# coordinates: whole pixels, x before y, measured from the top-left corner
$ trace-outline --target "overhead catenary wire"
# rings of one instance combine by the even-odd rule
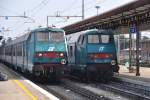
[[[71,10],[74,10],[75,11],[77,9],[81,10],[81,8],[79,9],[79,7],[81,7],[81,5],[73,6],[73,5],[75,1],[73,1],[70,6],[71,8],[68,7],[68,8],[64,9],[65,10],[59,11],[63,13],[71,11]],[[95,2],[93,2],[93,0],[90,0],[91,1],[85,2],[86,5],[92,4],[91,3],[95,3]],[[53,24],[58,24],[58,23],[67,22],[67,21],[58,21]],[[71,16],[76,16],[76,15],[73,14],[71,14]],[[81,14],[77,15],[77,16],[80,16]],[[72,9],[75,8],[75,9]],[[69,14],[68,17],[69,17]],[[69,8],[69,9],[68,8]],[[73,12],[72,12],[73,13]]]
[[[4,7],[0,5],[0,9],[4,10],[11,13],[19,16],[20,14],[16,12]]]
[[[86,1],[86,5],[85,8],[86,6],[85,10],[86,12],[89,11],[89,10],[94,8],[96,4],[97,5],[101,4],[107,1],[105,0],[98,0],[100,1],[96,3],[94,2],[89,2],[87,3]],[[77,15],[81,14],[81,10],[76,13],[72,15]],[[63,22],[58,22],[55,24],[59,24]],[[90,7],[87,5],[92,5]]]
[[[86,5],[85,8],[86,6],[85,11],[88,11],[93,8],[95,4],[100,4],[105,2],[107,0],[101,0],[98,2],[97,3],[93,2],[93,0],[88,1],[90,2],[85,2]],[[79,15],[82,11],[81,10],[76,13],[71,15]],[[63,23],[62,22],[61,20],[60,22],[56,22],[55,24]],[[70,9],[68,10],[66,10],[66,12],[72,10]],[[90,7],[87,5],[92,5]],[[87,9],[87,7],[88,7],[88,8]],[[63,22],[64,22],[64,21],[63,20]]]
[[[45,6],[51,1],[49,0],[42,0],[41,2],[30,10],[25,11],[28,13],[28,12],[33,14],[30,15],[32,16],[30,17],[34,17],[40,10],[42,10],[43,7],[47,7]]]
[[[71,9],[76,7],[74,5],[76,4],[77,0],[73,0],[73,2],[70,2],[72,3],[68,5],[67,8],[64,9],[59,12],[65,13],[63,12],[67,12],[74,9]],[[79,5],[78,4],[78,6],[79,6]]]
[[[44,4],[44,6],[51,0],[42,0],[39,4],[32,8],[30,9],[32,10],[28,10],[25,12],[29,13],[28,12],[33,12],[32,14],[31,17],[34,17],[35,15],[35,13],[38,13],[39,10],[38,9],[41,9],[41,6],[43,7]],[[19,26],[25,24],[24,22],[20,24],[19,25]],[[15,22],[18,23],[20,21]],[[14,26],[16,26],[16,25],[15,23]],[[16,29],[18,27],[14,28]],[[37,11],[35,12],[32,11]],[[30,18],[30,17],[29,16],[29,18]],[[35,21],[34,20],[34,22],[35,22]],[[39,7],[40,7],[40,8],[39,8]]]
[[[86,12],[90,10],[91,8],[92,10],[95,5],[93,4],[98,4],[96,5],[101,4],[107,1],[108,0],[102,0],[101,2],[101,0],[97,3],[93,2],[92,5],[90,3],[91,6],[87,8],[85,8],[85,10]],[[79,13],[81,13],[81,11],[80,11],[75,14],[75,15]],[[87,6],[88,5],[84,6],[87,7]]]
[[[75,5],[71,5],[70,4],[71,8],[63,10],[64,11],[60,11],[63,13],[70,12],[72,9],[74,11],[78,9],[81,10],[81,5],[73,6]],[[91,4],[92,1],[94,4],[93,0],[89,0],[91,1],[85,2],[85,5],[87,5]],[[73,13],[72,11],[71,13]]]
[[[29,11],[31,13],[32,11],[31,17],[29,17],[30,21],[32,16],[33,17],[35,17],[38,12],[44,7],[47,5],[50,0],[42,0],[40,3],[35,6],[36,7],[31,8],[31,10],[27,10],[26,12],[28,13]],[[25,22],[21,23],[16,26],[16,24],[13,25],[17,27],[14,28],[14,30],[16,30],[20,29],[26,25],[26,23]],[[15,22],[18,23],[19,23],[19,21]],[[32,19],[33,21],[33,18]],[[35,24],[35,21],[34,22]],[[33,24],[33,23],[32,22],[32,24]]]

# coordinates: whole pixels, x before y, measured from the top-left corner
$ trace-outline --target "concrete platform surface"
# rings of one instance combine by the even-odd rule
[[[128,68],[124,66],[120,65],[120,71],[119,72],[120,76],[122,76],[126,78],[133,79],[146,82],[150,83],[150,68],[144,67],[140,67],[140,76],[136,76],[136,71],[135,70],[131,73],[130,73]]]
[[[45,90],[36,85],[32,82],[30,80],[26,79],[15,72],[4,65],[2,64],[0,64],[0,72],[4,73],[4,74],[8,75],[8,81],[0,81],[0,100],[59,100],[59,99]]]

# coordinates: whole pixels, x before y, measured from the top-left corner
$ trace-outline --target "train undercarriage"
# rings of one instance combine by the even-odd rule
[[[39,65],[34,65],[33,69],[33,73],[36,79],[40,80],[42,80],[40,81],[45,80],[53,82],[60,81],[62,79],[63,75],[63,70],[64,66],[60,64],[37,64]]]
[[[71,76],[78,78],[82,81],[86,82],[93,81],[104,81],[106,82],[111,80],[113,76],[114,72],[113,69],[114,71],[113,67],[115,66],[111,66],[110,64],[93,64],[89,65],[83,68],[84,67],[70,66],[65,69],[65,75],[66,73],[68,77],[68,74]]]

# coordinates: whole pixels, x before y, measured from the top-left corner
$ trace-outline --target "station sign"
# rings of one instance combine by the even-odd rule
[[[129,32],[132,33],[136,33],[136,28],[137,27],[133,26],[129,28]]]

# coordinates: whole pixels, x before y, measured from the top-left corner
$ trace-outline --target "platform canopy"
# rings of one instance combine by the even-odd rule
[[[64,31],[65,29],[66,34],[69,34],[84,30],[89,29],[97,28],[100,29],[106,29],[121,30],[120,32],[122,32],[122,30],[120,29],[123,29],[127,27],[129,27],[135,24],[139,26],[140,26],[140,30],[146,30],[150,29],[150,0],[139,0],[132,2],[117,8],[104,13],[97,16],[92,17],[76,23],[63,27]]]

